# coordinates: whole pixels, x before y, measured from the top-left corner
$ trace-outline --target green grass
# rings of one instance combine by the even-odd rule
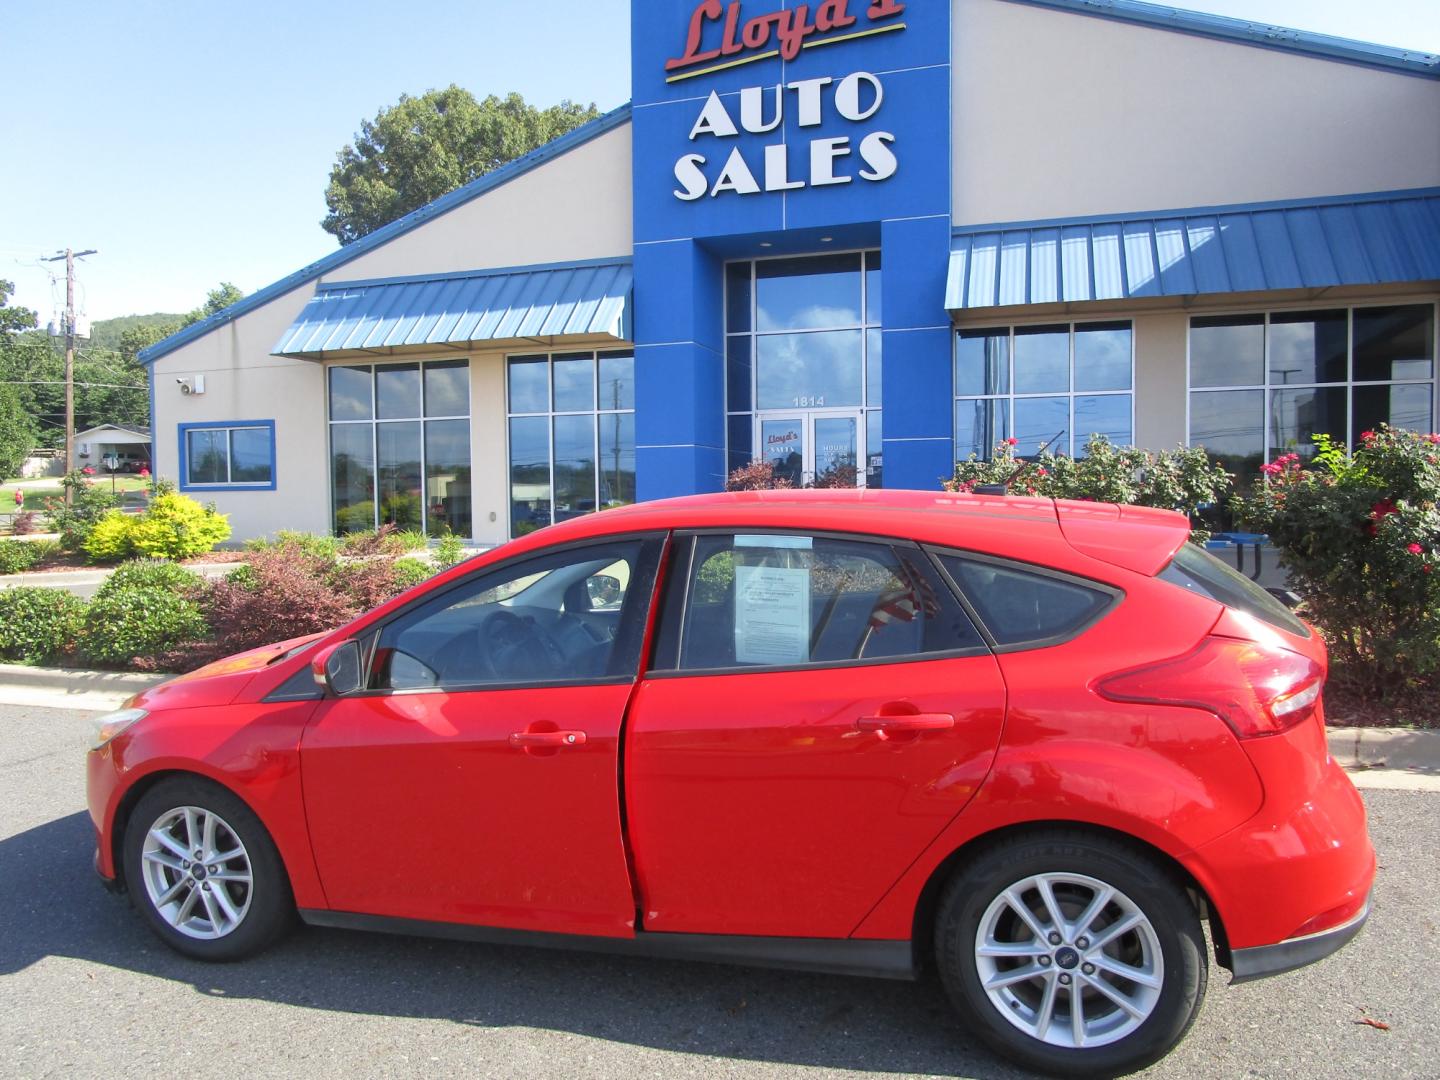
[[[23,509],[27,511],[44,512],[46,500],[63,498],[63,489],[57,480],[53,485],[29,486],[18,489],[23,491],[25,500]],[[150,481],[133,475],[117,475],[114,479],[116,492],[129,492],[143,490]],[[14,513],[18,509],[13,497],[18,485],[13,483],[0,485],[0,513]],[[96,484],[101,486],[102,490],[109,490],[111,479],[107,473],[93,478]]]

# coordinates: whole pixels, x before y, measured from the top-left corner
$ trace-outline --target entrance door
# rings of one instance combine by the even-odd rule
[[[866,460],[864,443],[865,427],[861,410],[807,411],[792,413],[763,413],[756,416],[756,441],[762,460],[772,462],[777,477],[786,477],[794,487],[864,487],[865,471],[861,464]]]

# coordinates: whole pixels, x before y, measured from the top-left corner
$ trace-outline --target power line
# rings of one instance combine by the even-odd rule
[[[71,469],[74,459],[74,365],[75,343],[75,282],[74,259],[97,253],[96,249],[89,249],[77,253],[68,247],[63,252],[42,260],[46,262],[53,262],[64,259],[66,267],[65,364],[64,373],[65,395],[65,469]],[[64,492],[67,506],[71,500],[71,489],[67,487]]]

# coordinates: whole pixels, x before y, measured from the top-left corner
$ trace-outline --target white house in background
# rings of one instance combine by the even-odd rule
[[[137,472],[142,466],[148,468],[152,460],[150,427],[115,424],[105,424],[76,433],[73,441],[74,451],[71,468],[83,468],[88,465],[100,472],[107,472],[105,457],[113,454],[119,463],[118,473]]]

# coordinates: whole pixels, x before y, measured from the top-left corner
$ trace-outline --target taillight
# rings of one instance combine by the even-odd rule
[[[1111,701],[1194,707],[1210,711],[1226,722],[1240,739],[1281,733],[1313,715],[1323,687],[1324,670],[1314,660],[1295,652],[1240,639],[1209,636],[1190,654],[1106,676],[1095,684],[1096,693]]]

